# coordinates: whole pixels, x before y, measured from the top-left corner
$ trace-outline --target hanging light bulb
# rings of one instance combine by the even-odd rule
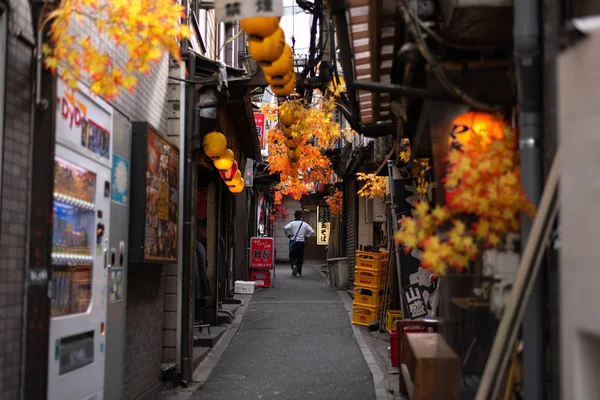
[[[213,160],[213,163],[217,170],[222,171],[226,171],[231,168],[235,159],[234,152],[230,149],[226,149],[217,159]]]
[[[219,132],[212,132],[205,135],[203,139],[203,150],[205,154],[213,160],[219,158],[220,155],[224,153],[227,148],[227,139],[225,135]]]
[[[265,65],[268,66],[281,57],[285,47],[285,35],[281,27],[278,27],[274,34],[258,40],[248,40],[248,52],[257,62],[261,66]]]
[[[279,27],[280,17],[257,17],[253,18],[249,18],[240,20],[240,27],[245,33],[249,35],[249,40],[259,40],[263,38],[267,37],[273,34],[277,29]]]

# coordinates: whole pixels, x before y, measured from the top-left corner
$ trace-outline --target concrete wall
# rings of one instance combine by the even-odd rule
[[[22,378],[20,373],[23,347],[24,282],[27,253],[27,234],[29,199],[29,185],[31,170],[30,150],[32,141],[31,121],[32,47],[24,41],[16,37],[20,31],[29,37],[33,37],[30,11],[27,0],[10,0],[9,5],[6,59],[6,78],[1,75],[0,80],[5,80],[6,93],[0,93],[5,99],[5,113],[3,122],[0,114],[0,123],[4,124],[3,136],[0,136],[0,180],[1,184],[0,207],[1,211],[0,228],[0,399],[18,399],[20,385]]]
[[[598,261],[600,257],[598,242],[600,235],[600,204],[598,200],[598,184],[600,180],[600,165],[598,155],[600,151],[600,137],[597,130],[600,125],[600,104],[597,100],[600,89],[600,56],[596,50],[600,44],[600,33],[595,33],[559,56],[559,88],[558,93],[559,139],[562,153],[560,191],[560,247],[561,256],[559,274],[560,278],[559,293],[561,392],[561,399],[578,400],[597,398],[600,391],[600,382],[597,378],[597,372],[600,368],[600,321],[597,310],[600,294],[597,281]]]
[[[276,221],[274,225],[274,232],[276,255],[276,261],[286,262],[289,261],[289,239],[284,235],[283,229],[286,224],[294,219],[293,213],[297,209],[301,208],[300,202],[288,197],[284,197],[282,201],[283,205],[286,209],[289,215],[286,218]]]

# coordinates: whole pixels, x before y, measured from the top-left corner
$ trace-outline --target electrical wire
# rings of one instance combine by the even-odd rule
[[[463,89],[452,81],[448,76],[435,55],[429,49],[423,37],[418,19],[411,11],[405,0],[398,0],[397,6],[400,7],[405,22],[410,32],[414,38],[417,47],[424,58],[430,65],[432,70],[443,86],[447,90],[462,101],[476,109],[492,112],[502,110],[504,107],[500,105],[490,104],[481,101],[471,96]]]

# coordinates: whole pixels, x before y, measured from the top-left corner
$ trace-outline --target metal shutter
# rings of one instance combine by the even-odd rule
[[[349,287],[353,288],[355,266],[356,262],[357,231],[357,212],[356,189],[356,180],[347,181],[346,202],[346,214],[345,218],[346,224],[345,223],[346,231],[346,256],[348,257],[349,271]]]

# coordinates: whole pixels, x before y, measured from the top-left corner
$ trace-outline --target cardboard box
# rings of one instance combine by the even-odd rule
[[[443,398],[447,400],[461,400],[461,361],[457,354],[451,349],[442,336],[437,333],[410,333],[402,338],[402,364],[406,365],[413,385],[405,385],[402,374],[400,374],[400,388],[412,387],[411,400],[435,400]]]

